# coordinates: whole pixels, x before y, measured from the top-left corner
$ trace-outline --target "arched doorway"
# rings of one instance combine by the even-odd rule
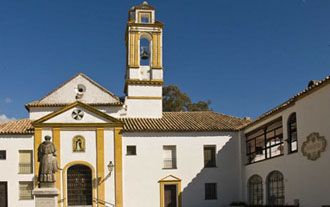
[[[72,166],[68,168],[67,173],[67,195],[68,207],[81,206],[87,207],[92,206],[93,193],[92,188],[92,170],[88,167],[84,165],[80,164],[77,164]]]

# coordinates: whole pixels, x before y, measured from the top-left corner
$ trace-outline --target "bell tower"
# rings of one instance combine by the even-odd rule
[[[162,115],[162,95],[163,75],[162,52],[162,40],[163,24],[155,19],[155,9],[145,1],[141,4],[133,7],[129,10],[127,27],[126,32],[126,38],[127,58],[125,82],[125,87],[124,91],[126,95],[125,100],[125,104],[127,108],[127,117],[139,117],[160,118]]]

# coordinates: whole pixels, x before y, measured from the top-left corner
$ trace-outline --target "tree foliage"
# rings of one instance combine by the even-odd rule
[[[169,85],[164,87],[163,88],[163,111],[204,111],[211,110],[208,106],[212,103],[211,102],[210,100],[204,101],[199,101],[195,103],[192,102],[190,97],[185,93],[180,90],[176,85]]]

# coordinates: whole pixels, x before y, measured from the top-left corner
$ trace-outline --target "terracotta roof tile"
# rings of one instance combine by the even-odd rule
[[[124,122],[124,131],[129,132],[181,132],[198,131],[202,132],[207,131],[235,131],[242,127],[251,121],[209,111],[205,111],[203,112],[164,112],[162,118],[121,118],[120,120]],[[34,130],[32,125],[32,121],[28,119],[21,119],[23,120],[12,121],[0,124],[0,134],[33,134]]]
[[[202,112],[163,112],[163,117],[158,119],[154,118],[121,118],[120,120],[124,122],[124,131],[129,132],[152,131],[156,132],[185,131],[235,131],[242,127],[251,121],[234,117],[209,111],[204,111]]]
[[[33,134],[34,128],[33,130],[32,121],[28,119],[23,119],[21,120],[11,121],[3,123],[0,123],[0,134]]]

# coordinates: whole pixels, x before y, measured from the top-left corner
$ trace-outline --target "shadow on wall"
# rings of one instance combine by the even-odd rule
[[[230,134],[229,136],[231,137],[225,145],[221,149],[217,149],[216,158],[216,167],[203,168],[182,191],[182,201],[183,207],[215,207],[228,206],[231,202],[239,200],[239,185],[240,181],[238,144],[239,138]],[[216,199],[212,200],[205,200],[205,183],[217,183],[217,192]]]

